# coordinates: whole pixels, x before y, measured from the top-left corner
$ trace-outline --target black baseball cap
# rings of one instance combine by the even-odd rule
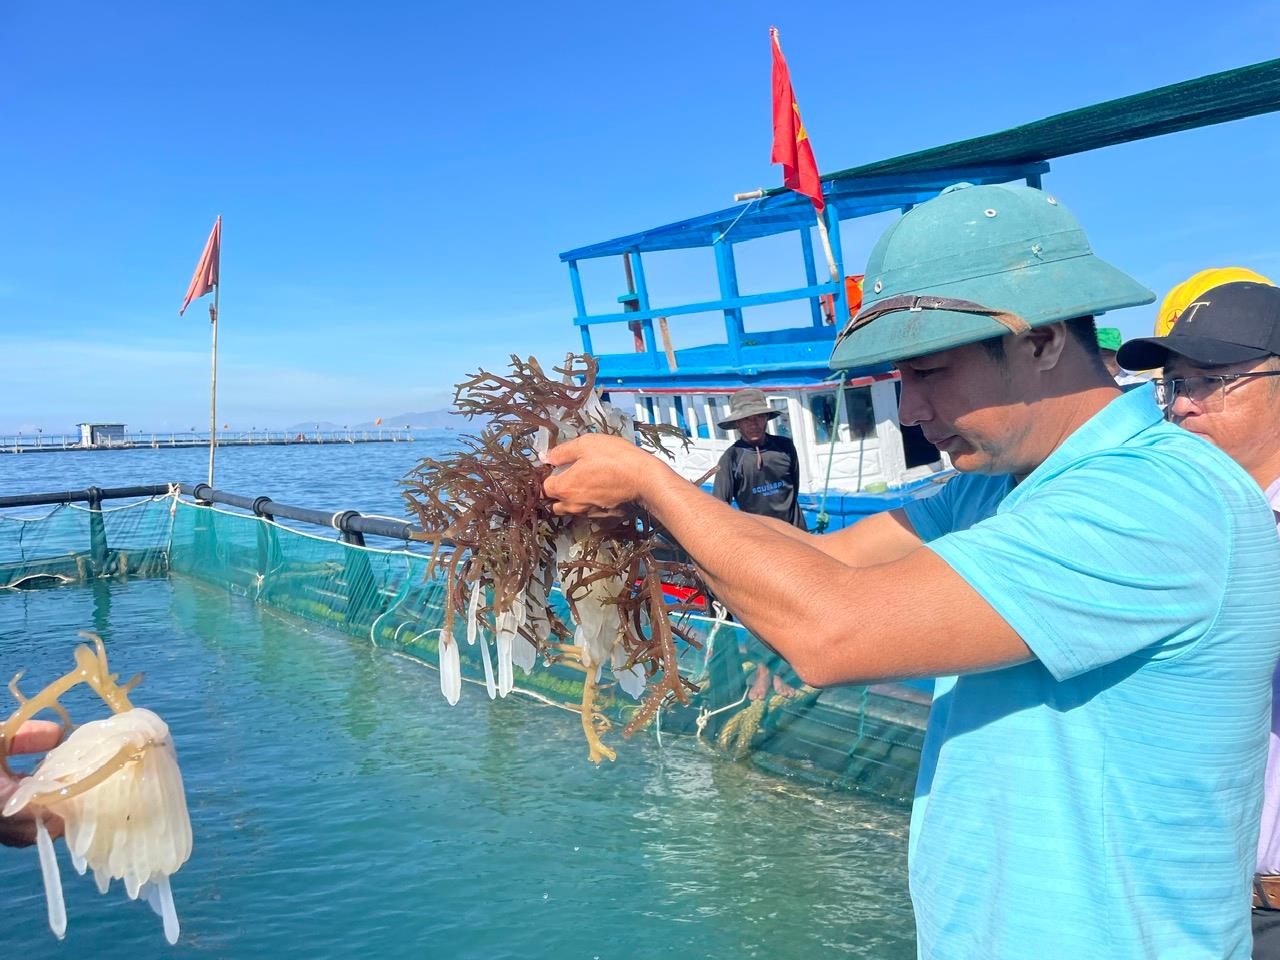
[[[1117,363],[1128,370],[1145,370],[1166,365],[1170,353],[1185,358],[1197,366],[1210,367],[1240,363],[1280,354],[1280,288],[1259,282],[1240,281],[1223,284],[1210,289],[1183,310],[1167,336],[1134,339],[1123,344],[1117,353]]]

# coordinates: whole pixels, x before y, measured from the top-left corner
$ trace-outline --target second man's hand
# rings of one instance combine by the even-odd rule
[[[42,753],[51,750],[59,743],[63,730],[59,724],[42,720],[29,720],[20,727],[10,747],[12,754]],[[30,806],[9,817],[0,816],[0,844],[8,846],[26,846],[34,843],[36,838],[35,811]],[[16,790],[21,780],[20,776],[13,776],[0,772],[0,808],[4,805]],[[60,818],[45,813],[46,824],[52,838],[62,834],[63,825]]]

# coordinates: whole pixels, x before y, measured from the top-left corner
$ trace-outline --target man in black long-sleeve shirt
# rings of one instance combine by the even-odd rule
[[[768,422],[782,413],[770,408],[761,390],[749,388],[737,392],[731,397],[729,417],[717,424],[721,429],[738,431],[739,439],[724,452],[718,466],[713,492],[716,497],[746,512],[780,519],[802,529],[808,529],[798,502],[799,468],[796,446],[789,438],[768,434],[765,429]]]
[[[799,471],[798,455],[792,439],[766,433],[767,422],[783,413],[770,407],[762,391],[749,387],[731,396],[729,417],[717,424],[721,430],[737,430],[740,438],[724,452],[717,468],[713,492],[716,497],[749,513],[776,518],[805,530],[806,522],[798,503]],[[753,700],[761,700],[767,696],[771,678],[774,691],[784,696],[797,692],[788,680],[797,680],[783,660],[767,652],[754,671],[748,695]]]

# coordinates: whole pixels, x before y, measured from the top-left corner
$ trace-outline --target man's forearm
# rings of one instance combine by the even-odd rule
[[[786,536],[791,539],[807,543],[815,547],[816,535],[810,533],[797,527],[793,524],[777,518],[754,514],[744,514],[761,524],[769,531]]]
[[[597,515],[631,502],[648,509],[701,567],[710,586],[748,629],[783,655],[806,681],[818,686],[916,676],[936,676],[1004,667],[1033,658],[1030,649],[984,597],[933,551],[924,549],[906,519],[880,513],[832,536],[798,537],[731,508],[692,486],[660,461],[618,437],[586,435],[551,449],[545,459],[550,466],[567,468],[548,477],[543,487],[559,515]],[[831,556],[815,545],[843,545]],[[937,643],[939,630],[948,642]]]
[[[666,470],[657,475],[643,503],[691,556],[700,569],[710,589],[750,631],[785,657],[807,681],[815,674],[810,667],[821,658],[825,632],[831,628],[830,608],[824,595],[828,591],[844,593],[843,581],[857,573],[810,545],[813,537],[791,526],[735,510],[690,486],[673,472]]]

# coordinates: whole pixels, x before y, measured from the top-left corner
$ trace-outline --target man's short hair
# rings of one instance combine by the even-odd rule
[[[1064,321],[1068,333],[1076,339],[1085,350],[1086,355],[1101,361],[1101,355],[1097,340],[1096,322],[1094,316],[1083,316]],[[1002,362],[1006,359],[1006,355],[1003,336],[986,339],[980,342],[991,358],[996,361]]]

